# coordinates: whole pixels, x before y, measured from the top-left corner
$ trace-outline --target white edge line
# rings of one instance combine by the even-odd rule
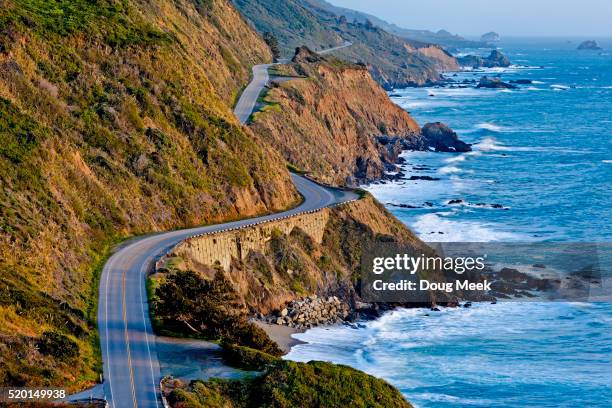
[[[111,364],[110,357],[109,339],[108,318],[108,293],[110,274],[112,269],[112,265],[115,259],[111,259],[111,263],[108,267],[106,275],[105,296],[105,320],[106,342],[106,355],[108,371],[108,381],[110,394],[111,406],[114,406],[114,402],[112,388]]]
[[[143,320],[143,325],[145,332],[145,340],[149,362],[152,383],[153,385],[153,393],[155,396],[155,403],[156,407],[159,407],[158,397],[157,392],[157,388],[154,376],[151,353],[150,349],[147,322],[145,312],[143,296],[142,289],[143,285],[146,285],[146,271],[143,270],[145,265],[148,265],[152,257],[148,257],[143,265],[141,265],[140,272],[139,281],[143,278],[145,279],[143,283],[142,280],[139,285],[139,292],[141,309]],[[147,310],[149,305],[147,300]]]

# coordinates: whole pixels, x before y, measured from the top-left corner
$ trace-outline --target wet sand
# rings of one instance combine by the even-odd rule
[[[278,325],[265,323],[260,321],[252,321],[264,330],[272,340],[276,342],[279,346],[285,353],[289,352],[292,347],[298,344],[304,344],[304,342],[294,338],[290,335],[303,332],[303,330],[299,330],[294,328]]]

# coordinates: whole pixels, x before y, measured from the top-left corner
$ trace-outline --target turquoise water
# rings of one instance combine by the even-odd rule
[[[517,66],[509,69],[459,73],[455,80],[478,79],[484,75],[501,75],[503,80],[530,79],[534,83],[506,91],[468,88],[458,89],[440,88],[395,90],[393,100],[411,113],[420,123],[443,121],[456,130],[462,139],[474,145],[474,152],[463,155],[416,152],[405,153],[407,175],[430,175],[440,181],[403,181],[367,186],[373,194],[426,241],[472,242],[485,241],[612,242],[612,40],[599,41],[608,52],[576,52],[577,41],[555,40],[515,40],[499,44]],[[610,407],[612,368],[612,306],[608,303],[518,303],[478,304],[469,309],[448,309],[435,313],[419,309],[393,311],[359,329],[340,327],[314,329],[295,336],[308,343],[294,347],[287,358],[300,361],[315,359],[347,364],[383,378],[398,387],[411,402],[420,407]],[[449,200],[463,200],[461,204],[449,205]],[[400,203],[418,208],[399,208]]]

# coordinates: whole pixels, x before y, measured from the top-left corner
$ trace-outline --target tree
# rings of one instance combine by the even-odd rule
[[[263,36],[263,38],[266,43],[270,49],[272,53],[274,62],[277,62],[280,57],[280,51],[278,39],[270,32],[265,32]]]
[[[181,271],[168,275],[163,283],[155,291],[155,301],[152,306],[156,317],[161,320],[163,327],[173,332],[213,339],[222,339],[228,343],[246,346],[278,356],[283,353],[261,328],[248,321],[248,317],[236,291],[222,270],[217,270],[213,279],[206,279],[194,271]]]

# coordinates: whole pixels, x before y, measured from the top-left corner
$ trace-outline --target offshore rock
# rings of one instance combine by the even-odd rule
[[[503,82],[500,78],[491,78],[486,76],[482,77],[477,87],[478,88],[502,89],[516,89],[516,86],[508,83]]]
[[[456,132],[455,132],[446,125],[437,121],[436,123],[429,123],[424,126],[422,130],[422,135],[428,147],[438,152],[468,152],[472,150],[471,145],[460,140]]]
[[[464,57],[458,58],[459,64],[464,67],[478,68],[482,68],[509,67],[512,63],[510,61],[504,54],[497,50],[493,50],[488,57],[482,57],[473,55],[469,55]]]

